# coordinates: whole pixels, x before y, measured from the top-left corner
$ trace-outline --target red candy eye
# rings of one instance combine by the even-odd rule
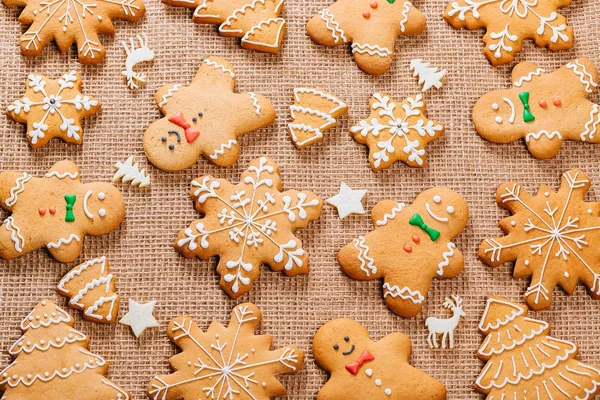
[[[558,106],[562,106],[560,105],[562,104],[560,99],[556,98],[553,99],[553,104],[558,107]]]
[[[364,18],[368,19],[369,17],[370,19],[370,12],[368,11],[364,11],[362,14]]]
[[[374,1],[370,3],[370,7],[374,9],[376,9],[378,7],[378,3],[375,1]]]
[[[412,238],[412,241],[415,243],[419,243],[420,241],[420,237],[418,235],[414,235]]]
[[[44,208],[39,208],[39,210],[38,211],[41,216],[44,216],[46,213],[46,209]]]
[[[540,107],[545,108],[547,107],[547,102],[544,100],[540,100],[539,105]]]
[[[404,250],[407,252],[412,252],[412,246],[410,244],[406,244],[404,247]]]

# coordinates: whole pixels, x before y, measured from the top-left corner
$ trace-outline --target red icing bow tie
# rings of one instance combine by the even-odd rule
[[[367,350],[364,350],[364,351],[360,357],[357,362],[351,363],[346,365],[345,368],[352,374],[356,376],[358,372],[360,367],[365,363],[371,361],[372,361],[376,358]]]
[[[184,129],[187,142],[190,143],[194,141],[200,134],[200,132],[192,128],[190,124],[186,121],[182,113],[179,112],[171,116],[170,116],[168,120]]]

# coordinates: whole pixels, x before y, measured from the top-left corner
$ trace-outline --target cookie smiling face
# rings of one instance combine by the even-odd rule
[[[93,184],[83,185],[83,196],[80,201],[78,198],[75,203],[75,207],[80,206],[85,217],[86,225],[86,231],[93,235],[99,235],[107,233],[111,231],[114,224],[124,218],[124,202],[123,197],[117,188],[110,184],[102,182]],[[75,217],[80,213],[76,212]]]
[[[434,188],[422,192],[416,199],[414,205],[419,207],[422,211],[416,213],[417,217],[413,217],[411,225],[423,227],[423,223],[433,227],[443,233],[453,236],[459,233],[463,229],[466,224],[466,215],[468,207],[464,199],[458,193],[446,188]],[[421,226],[414,221],[418,219],[421,224]],[[434,242],[438,239],[434,240],[435,235],[431,238]]]
[[[313,345],[313,351],[316,360],[319,365],[326,370],[331,371],[338,369],[342,369],[355,362],[361,355],[366,348],[370,340],[369,334],[364,327],[355,321],[348,319],[339,319],[327,323],[318,330],[314,338]]]

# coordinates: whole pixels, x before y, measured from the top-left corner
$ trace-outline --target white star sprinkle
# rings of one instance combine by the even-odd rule
[[[340,219],[342,219],[351,214],[365,214],[363,206],[361,202],[367,191],[365,190],[352,190],[345,182],[341,182],[339,193],[325,201],[336,208],[337,208]]]
[[[122,324],[130,326],[135,336],[139,338],[146,328],[158,327],[159,325],[153,314],[156,301],[151,301],[144,304],[139,303],[129,298],[129,311],[119,322]]]

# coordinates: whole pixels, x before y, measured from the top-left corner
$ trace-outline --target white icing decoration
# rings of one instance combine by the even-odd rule
[[[252,27],[244,36],[241,40],[244,43],[258,45],[262,47],[277,48],[279,47],[280,39],[286,25],[285,19],[277,17],[262,21],[258,24]],[[268,26],[273,23],[279,24],[275,40],[271,43],[268,44],[263,42],[255,41],[248,39],[258,31],[262,30],[266,26]]]
[[[373,373],[372,369],[367,369],[366,368],[365,373],[368,377],[371,377]]]
[[[587,71],[584,65],[579,62],[579,60],[575,60],[574,62],[570,62],[566,64],[566,67],[573,70],[573,73],[578,76],[580,81],[585,87],[585,91],[588,93],[592,93],[594,88],[598,87],[598,83],[593,80],[593,76]]]
[[[301,101],[300,94],[313,94],[321,97],[338,105],[336,107],[328,113],[332,115],[338,112],[338,111],[347,107],[347,105],[336,97],[320,91],[314,89],[306,88],[294,88],[294,98],[295,102],[300,103]]]
[[[392,392],[392,390],[388,388],[386,388],[384,392],[387,396],[391,396]]]
[[[402,19],[400,23],[401,32],[405,32],[405,25],[409,18],[409,13],[413,5],[410,1],[406,1],[403,6],[404,8],[401,14],[402,15]]]
[[[446,75],[447,71],[446,70],[438,71],[438,67],[429,67],[430,63],[424,62],[420,59],[414,59],[410,61],[410,70],[413,71],[413,77],[418,77],[418,84],[423,85],[422,92],[426,92],[428,90],[432,87],[439,89],[442,85],[442,78]]]
[[[106,379],[102,378],[101,382],[106,385],[118,391],[117,398],[114,400],[131,400],[128,393],[121,388],[117,386],[113,383],[109,381]]]
[[[71,344],[77,342],[86,342],[86,337],[83,333],[71,328],[69,330],[70,334],[67,336],[62,338],[58,337],[54,339],[50,338],[48,341],[42,340],[38,343],[34,343],[28,342],[24,344],[21,339],[10,347],[8,351],[12,356],[16,356],[22,352],[29,354],[35,351],[46,351],[51,348],[62,348],[66,344]]]
[[[248,94],[253,103],[253,105],[255,109],[255,113],[260,116],[261,108],[261,107],[259,104],[259,103],[258,99],[255,93],[249,92]]]
[[[495,118],[495,122],[499,124],[500,124],[504,121],[503,120],[501,116],[496,116]]]
[[[538,335],[541,334],[547,330],[549,326],[545,321],[540,321],[525,317],[524,319],[525,321],[537,323],[540,327],[536,330],[534,330],[528,335],[524,333],[522,338],[518,340],[513,340],[510,345],[502,344],[498,349],[496,344],[488,350],[486,350],[491,343],[490,340],[493,336],[488,336],[478,351],[478,354],[482,355],[487,357],[496,354],[500,354],[505,351],[512,350]]]
[[[383,285],[384,294],[384,298],[387,298],[389,296],[395,297],[399,297],[404,300],[410,300],[415,304],[419,304],[423,302],[426,298],[417,290],[412,290],[407,287],[400,287],[396,285],[392,285],[386,282]]]
[[[101,192],[99,192],[97,196],[98,199],[100,200],[104,200],[105,198],[105,193]]]
[[[479,325],[479,330],[484,333],[488,332],[490,330],[497,330],[501,326],[505,326],[520,316],[524,313],[523,309],[512,303],[502,300],[493,298],[489,298],[486,304],[486,308],[485,309]],[[510,315],[506,315],[503,319],[498,318],[495,322],[489,322],[485,325],[483,325],[484,321],[487,319],[487,315],[491,307],[492,303],[499,303],[512,309]]]
[[[454,331],[458,325],[461,317],[466,315],[462,307],[462,300],[459,296],[454,295],[450,298],[446,298],[443,304],[444,307],[452,311],[452,317],[443,319],[434,317],[430,317],[426,319],[425,324],[429,331],[427,341],[430,348],[439,348],[437,337],[438,334],[443,334],[442,338],[441,347],[445,349],[446,347],[446,338],[448,338],[448,348],[453,349],[454,347]]]
[[[509,119],[509,123],[512,124],[514,123],[516,114],[516,111],[514,103],[508,98],[504,96],[503,101],[508,104],[511,110],[511,113]]]
[[[556,131],[549,132],[545,130],[540,130],[539,132],[535,133],[528,133],[525,138],[527,143],[528,142],[533,139],[534,140],[539,140],[544,135],[547,139],[551,139],[555,137],[562,140],[562,136],[561,136],[560,132]]]
[[[389,48],[382,47],[376,44],[375,45],[367,44],[362,44],[355,42],[351,45],[352,49],[352,53],[367,54],[371,56],[378,56],[383,58],[392,56],[392,52]]]
[[[227,68],[223,65],[215,61],[208,59],[204,59],[203,62],[204,63],[215,68],[215,69],[219,69],[223,71],[224,73],[228,73],[233,79],[235,77],[235,73],[232,70]]]
[[[455,244],[449,241],[447,245],[448,251],[442,253],[442,255],[443,261],[438,264],[438,268],[437,273],[438,276],[443,276],[444,270],[444,268],[448,266],[450,262],[449,258],[453,256],[456,248]]]
[[[372,274],[377,274],[377,266],[376,266],[373,258],[368,255],[370,248],[366,244],[366,240],[362,235],[357,238],[353,239],[353,244],[356,250],[358,251],[357,258],[361,263],[360,268],[365,274],[368,278]]]
[[[224,154],[225,150],[229,150],[231,149],[233,145],[237,145],[237,141],[234,139],[230,139],[225,143],[221,144],[220,148],[215,150],[210,156],[210,158],[214,160],[218,159],[218,157]]]
[[[314,128],[310,126],[304,124],[300,124],[290,123],[288,125],[288,129],[292,137],[292,141],[299,146],[303,146],[317,141],[323,137],[323,134],[319,128]],[[299,130],[312,133],[312,136],[303,141],[299,141],[298,137],[294,131]]]
[[[136,35],[140,47],[136,48],[135,45],[134,38],[130,38],[130,43],[129,48],[126,42],[121,41],[122,46],[123,46],[127,56],[126,59],[126,67],[122,74],[127,80],[127,84],[130,89],[134,89],[138,88],[138,84],[134,81],[144,83],[146,79],[145,74],[135,72],[133,69],[136,65],[142,62],[148,62],[153,60],[155,55],[153,51],[148,46],[147,34],[144,33]]]
[[[329,9],[325,8],[320,11],[319,14],[320,18],[326,23],[326,28],[331,32],[335,45],[339,42],[347,43],[348,41],[344,31],[341,28],[338,22],[334,18]]]
[[[106,215],[106,210],[102,208],[98,210],[98,215],[101,217],[105,217]]]
[[[566,270],[563,275],[564,275],[565,278],[569,278],[570,275],[569,274]]]
[[[381,380],[380,379],[376,379],[374,382],[376,386],[381,386],[382,384]]]
[[[22,331],[25,331],[31,329],[37,329],[41,327],[46,328],[53,324],[66,323],[70,322],[71,318],[69,314],[61,308],[57,306],[56,309],[56,314],[51,315],[44,318],[37,318],[33,315],[36,310],[32,310],[22,321],[20,326]],[[45,306],[45,302],[42,302],[42,305]]]
[[[446,217],[438,217],[431,209],[431,208],[430,204],[426,202],[425,205],[425,207],[429,215],[436,220],[440,222],[448,222],[450,218]]]
[[[447,213],[449,214],[453,214],[455,210],[453,206],[448,206],[446,209]]]
[[[68,238],[61,238],[56,242],[51,242],[47,244],[48,249],[49,248],[58,248],[64,244],[69,244],[74,240],[78,242],[80,241],[80,238],[75,234],[70,234]]]
[[[597,104],[593,104],[590,113],[590,119],[586,123],[584,127],[584,131],[580,135],[580,139],[585,142],[587,140],[593,140],[598,128],[598,126],[600,123],[600,108]]]
[[[158,107],[161,107],[167,104],[169,98],[173,96],[183,85],[179,84],[176,84],[166,92],[161,98],[162,98],[161,102],[158,103]]]
[[[405,206],[405,204],[403,203],[398,203],[396,207],[392,208],[392,210],[388,213],[384,215],[382,219],[377,221],[376,224],[378,226],[383,226],[387,225],[388,221],[396,218],[397,213],[401,212]]]
[[[526,82],[530,82],[532,81],[534,76],[539,76],[546,71],[542,68],[538,68],[534,71],[530,71],[527,75],[520,77],[518,81],[517,81],[512,84],[516,87],[520,87]]]
[[[133,156],[131,156],[123,163],[119,161],[113,166],[117,169],[112,179],[113,182],[117,181],[122,178],[123,183],[131,182],[131,186],[139,185],[140,188],[150,186],[150,176],[146,173],[145,169],[140,169],[138,163],[133,164]]]
[[[327,203],[333,206],[337,209],[340,219],[342,219],[351,214],[359,214],[361,215],[365,213],[362,203],[362,200],[368,191],[364,190],[355,190],[350,188],[343,180],[340,185],[340,189],[338,194],[326,200]]]
[[[10,238],[13,242],[15,250],[19,253],[23,252],[23,248],[25,245],[25,239],[22,234],[20,228],[15,224],[12,216],[9,216],[3,223],[6,229],[6,230],[10,232]]]
[[[436,195],[432,198],[434,202],[434,203],[438,204],[440,203],[442,199],[441,200],[441,196],[437,195]]]
[[[72,172],[68,172],[68,171],[61,173],[57,171],[52,171],[47,173],[46,172],[45,177],[48,178],[55,177],[59,179],[63,179],[67,177],[71,179],[76,179],[79,175],[78,171]]]
[[[256,9],[257,3],[264,7],[266,0],[253,0],[252,3],[245,4],[241,8],[235,9],[233,11],[218,28],[220,33],[243,33],[242,29],[230,29],[232,22],[237,20],[240,17],[244,17],[249,9],[253,11]]]
[[[324,123],[318,129],[326,129],[336,124],[336,119],[332,117],[328,114],[311,108],[301,106],[293,105],[289,107],[292,118],[296,118],[296,113],[298,113],[314,115],[324,120]]]
[[[492,106],[491,106],[494,111],[496,111],[500,108],[499,107],[498,103],[493,103]]]
[[[92,190],[88,190],[84,196],[83,201],[83,209],[85,214],[88,218],[93,219],[94,217],[93,213],[92,213],[89,211],[87,201],[88,203],[89,198],[93,193],[93,191]]]
[[[5,200],[5,204],[7,207],[11,207],[16,204],[18,199],[18,195],[25,190],[25,183],[32,179],[32,176],[26,173],[22,173],[24,174],[15,179],[15,186],[11,188],[9,192],[10,196],[9,198]]]

